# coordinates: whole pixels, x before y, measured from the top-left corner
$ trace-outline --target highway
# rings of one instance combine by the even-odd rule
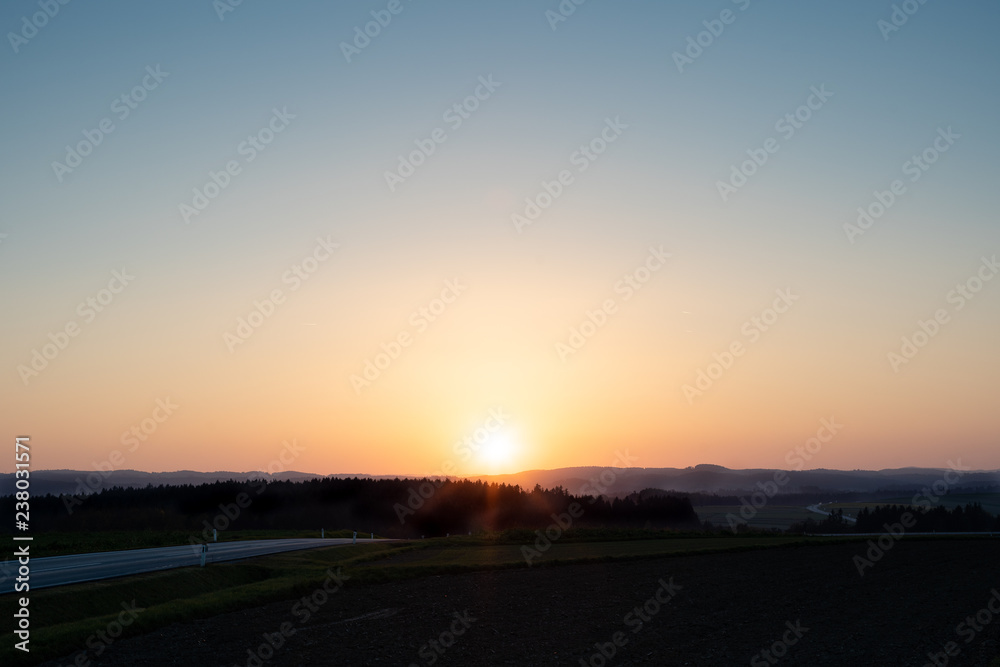
[[[817,504],[805,507],[807,510],[819,514],[828,516],[832,516],[832,513],[824,510],[820,509],[820,504]],[[845,514],[843,517],[845,521],[852,523],[856,523],[857,519],[849,516]]]
[[[200,565],[201,545],[179,546],[30,558],[30,590],[182,567]],[[289,551],[351,544],[352,538],[277,539],[208,543],[206,564],[236,560]],[[0,594],[13,592],[16,581],[18,562],[9,559],[0,566]],[[358,544],[392,540],[359,539]],[[22,541],[19,546],[31,543]]]

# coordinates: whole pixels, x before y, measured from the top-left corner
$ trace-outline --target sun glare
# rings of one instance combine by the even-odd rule
[[[509,433],[496,433],[484,444],[480,453],[480,460],[494,470],[499,469],[504,469],[504,471],[515,463],[518,448],[514,437]]]

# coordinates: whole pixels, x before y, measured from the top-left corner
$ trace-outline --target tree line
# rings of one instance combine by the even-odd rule
[[[880,505],[870,509],[865,507],[857,514],[855,523],[847,522],[841,508],[819,521],[809,518],[791,527],[789,532],[804,533],[877,533],[886,531],[885,526],[902,523],[901,519],[907,514],[908,532],[1000,532],[1000,515],[994,515],[984,510],[980,503],[968,503],[963,506],[958,505],[951,509],[941,506],[926,508],[904,505]]]
[[[325,478],[301,481],[223,481],[200,485],[163,485],[134,488],[113,487],[87,496],[49,495],[31,498],[32,531],[187,530],[200,534],[233,529],[347,529],[393,537],[414,537],[527,528],[543,528],[552,522],[552,515],[566,512],[574,502],[580,507],[574,527],[699,528],[698,518],[688,498],[670,494],[652,495],[633,494],[623,499],[571,494],[561,487],[548,490],[536,486],[531,492],[512,485],[463,480],[407,479]],[[6,516],[14,516],[14,496],[2,496],[0,504]]]

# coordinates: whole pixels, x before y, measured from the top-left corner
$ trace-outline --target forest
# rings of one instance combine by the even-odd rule
[[[231,481],[193,486],[149,486],[139,489],[115,487],[87,495],[49,495],[31,498],[31,523],[35,531],[166,530],[188,530],[208,536],[213,528],[221,532],[232,529],[345,529],[391,537],[439,536],[523,528],[538,529],[553,523],[552,515],[565,513],[574,505],[574,528],[617,527],[693,529],[701,526],[688,497],[634,494],[609,500],[603,497],[570,495],[564,488],[524,490],[517,486],[473,481],[346,478],[326,478],[303,481]],[[13,496],[3,496],[0,505],[13,517]]]
[[[789,532],[810,533],[885,533],[887,525],[902,524],[908,532],[1000,532],[1000,516],[995,516],[984,510],[979,503],[968,503],[963,506],[959,505],[950,510],[940,505],[931,509],[902,505],[880,505],[870,509],[864,508],[857,514],[856,522],[848,522],[843,515],[843,510],[838,510],[819,522],[810,518],[793,526]]]
[[[374,479],[354,477],[287,481],[266,480],[226,481],[197,485],[150,485],[143,488],[114,487],[85,495],[44,495],[30,498],[31,522],[33,531],[172,530],[189,531],[203,541],[211,540],[213,530],[349,530],[398,538],[429,537],[521,529],[535,530],[553,524],[553,515],[572,515],[574,528],[721,530],[726,527],[700,522],[693,507],[736,498],[711,494],[684,494],[648,488],[621,498],[571,494],[564,488],[525,490],[518,486],[477,481],[439,479]],[[861,509],[853,523],[839,510],[820,520],[809,518],[790,527],[788,533],[877,533],[905,518],[908,532],[1000,532],[1000,516],[991,515],[977,502],[949,509],[939,506],[930,509],[893,504]],[[0,506],[7,516],[14,516],[14,495],[0,496]],[[10,533],[14,527],[5,524],[0,532]],[[792,498],[802,503],[809,494]],[[795,504],[782,496],[782,504]]]

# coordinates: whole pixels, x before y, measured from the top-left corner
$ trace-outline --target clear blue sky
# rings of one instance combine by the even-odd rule
[[[218,1],[68,3],[33,32],[41,4],[17,0],[0,7],[0,110],[0,276],[3,298],[1,399],[5,432],[31,430],[56,442],[45,467],[88,467],[117,446],[118,434],[148,414],[158,396],[179,396],[186,407],[128,462],[139,469],[254,468],[292,432],[316,445],[296,467],[318,471],[425,472],[437,467],[452,443],[499,403],[516,412],[521,453],[511,467],[549,467],[610,461],[621,419],[643,465],[775,465],[831,411],[854,423],[823,466],[944,465],[956,438],[980,467],[999,467],[995,411],[1000,280],[958,313],[945,298],[1000,247],[996,202],[1000,44],[996,38],[1000,7],[994,2],[927,2],[891,33],[893,2],[586,2],[552,28],[558,1],[439,2],[400,0],[401,11],[348,63],[343,47],[390,2],[244,2],[219,16]],[[384,342],[408,327],[408,314],[458,275],[470,284],[469,293],[374,386],[358,393],[351,381]],[[703,396],[692,402],[682,389],[786,286],[803,295],[794,315]],[[670,267],[571,359],[560,358],[557,344],[659,243],[672,253]],[[122,266],[137,277],[37,378],[18,371]],[[948,308],[954,320],[913,360],[895,369],[887,354],[938,308]],[[234,351],[223,336],[276,286],[290,298],[277,315]],[[294,295],[281,276],[327,235],[342,246]],[[566,168],[574,180],[536,222],[518,231],[511,218]],[[391,190],[384,175],[439,127],[446,138],[414,173]],[[897,178],[907,189],[872,227],[854,237],[844,229]],[[718,184],[771,137],[778,149],[724,202]],[[577,171],[572,154],[607,128],[607,118],[626,128],[585,171]],[[115,125],[71,173],[52,167],[106,118]],[[197,216],[180,211],[231,160],[240,170]],[[903,166],[949,128],[958,138],[913,182]],[[790,137],[774,125],[822,88],[832,93]],[[444,114],[478,89],[480,77],[498,84],[456,128]],[[251,162],[240,144],[275,121],[284,128]],[[123,119],[121,97],[145,79],[149,89]],[[678,72],[689,38],[708,45]]]

